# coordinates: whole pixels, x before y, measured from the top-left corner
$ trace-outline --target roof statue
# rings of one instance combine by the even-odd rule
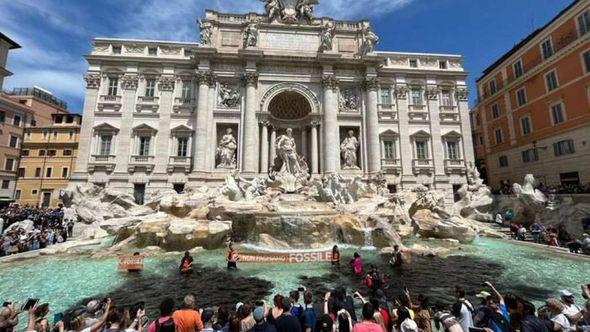
[[[312,23],[314,16],[314,5],[319,4],[319,0],[261,0],[265,6],[266,15],[268,18],[269,22],[277,21],[288,24],[292,24],[302,22]]]

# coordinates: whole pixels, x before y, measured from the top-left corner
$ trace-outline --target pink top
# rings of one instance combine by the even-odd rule
[[[358,257],[354,259],[352,263],[353,271],[355,274],[359,274],[362,273],[362,261],[360,257]]]
[[[381,326],[375,323],[369,322],[361,322],[363,323],[358,323],[354,325],[353,332],[384,332]]]
[[[148,332],[155,332],[156,327],[155,325],[155,321],[151,323],[149,327]],[[160,325],[167,321],[167,320],[171,318],[170,316],[165,316],[167,317],[163,317],[159,318],[159,321]],[[173,319],[175,326],[178,326],[178,322],[177,320],[173,318]]]

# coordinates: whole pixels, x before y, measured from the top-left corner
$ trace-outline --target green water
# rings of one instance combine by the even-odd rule
[[[49,302],[52,313],[60,312],[76,304],[81,299],[101,295],[120,287],[130,280],[128,273],[117,271],[117,259],[93,259],[77,256],[75,257],[42,257],[37,259],[0,265],[0,301],[22,301],[28,298],[39,298],[42,303]],[[590,261],[584,261],[558,257],[547,251],[519,245],[515,243],[489,239],[479,239],[473,244],[452,255],[481,258],[488,262],[503,265],[496,280],[500,286],[515,285],[517,289],[520,285],[554,291],[556,296],[559,289],[568,289],[575,293],[579,293],[580,284],[590,282]],[[300,283],[299,276],[322,276],[330,271],[329,264],[318,263],[308,264],[276,264],[264,265],[242,264],[238,273],[270,281],[274,284],[273,293],[285,293],[298,287]],[[171,256],[146,258],[143,275],[164,277],[176,274],[179,257]],[[211,267],[225,268],[224,252],[220,250],[202,252],[194,256],[196,263]],[[361,252],[366,264],[371,257],[375,258],[375,252]],[[351,256],[353,249],[345,249],[342,253],[343,257]],[[454,271],[450,265],[447,271]],[[433,283],[432,279],[423,282]]]

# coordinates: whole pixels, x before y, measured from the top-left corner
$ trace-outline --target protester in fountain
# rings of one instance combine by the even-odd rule
[[[403,253],[400,248],[399,245],[394,245],[394,249],[392,253],[392,257],[389,262],[390,265],[394,267],[398,267],[402,265],[403,263]]]
[[[193,271],[192,265],[193,261],[194,261],[192,255],[191,257],[190,252],[186,251],[181,259],[181,264],[180,262],[179,270],[180,274],[185,275],[191,274]]]
[[[191,332],[200,331],[203,329],[203,325],[200,313],[194,309],[196,309],[196,298],[193,293],[189,293],[184,297],[183,302],[183,308],[175,311],[172,316],[173,320],[174,318],[178,324],[178,332]]]
[[[464,331],[469,331],[469,328],[474,326],[473,321],[473,316],[475,309],[473,305],[470,301],[465,298],[465,291],[459,286],[455,286],[454,290],[454,294],[456,301],[453,306],[452,312],[458,320],[461,326]]]
[[[22,311],[17,307],[15,303],[11,302],[7,302],[5,306],[0,311],[0,331],[5,332],[12,332],[14,328],[18,325],[19,321],[18,316]]]
[[[373,319],[375,311],[374,305],[369,302],[365,302],[362,307],[362,322],[355,324],[353,330],[355,332],[384,332],[380,325],[376,324]]]
[[[175,303],[172,298],[166,298],[161,301],[159,308],[160,312],[160,317],[153,322],[149,327],[148,332],[173,332],[177,331],[179,325],[177,320],[172,317],[174,311]]]
[[[503,297],[490,282],[484,282],[491,290],[493,295],[488,296],[486,299],[486,306],[483,316],[479,322],[480,325],[477,327],[487,328],[495,332],[510,332],[510,317]]]
[[[337,245],[334,245],[332,249],[332,254],[331,261],[332,267],[340,268],[340,254],[339,249]]]
[[[563,313],[569,320],[572,325],[576,323],[582,316],[582,308],[575,304],[574,298],[574,294],[567,290],[560,290],[560,296],[561,302],[563,306]]]
[[[351,261],[351,265],[352,271],[356,277],[361,277],[362,275],[362,260],[360,255],[356,252],[355,252],[353,256],[353,260]]]
[[[298,318],[294,317],[291,313],[290,308],[291,310],[291,301],[287,298],[283,298],[281,301],[281,305],[283,309],[283,313],[276,319],[275,326],[278,332],[302,332],[301,326]]]
[[[368,289],[370,289],[373,295],[379,290],[381,289],[385,282],[385,278],[383,274],[379,271],[375,265],[371,265],[371,269],[369,272],[365,277],[365,283]]]
[[[256,323],[248,332],[276,332],[276,327],[275,329],[274,325],[268,323],[265,319],[265,312],[264,307],[260,306],[259,306],[254,309],[252,316]]]
[[[233,244],[230,243],[229,246],[226,258],[227,258],[227,269],[230,270],[237,270],[237,263],[239,259],[239,255],[237,251],[233,248]]]
[[[275,324],[277,319],[281,316],[284,310],[282,305],[283,297],[282,295],[278,294],[276,294],[273,299],[273,303],[274,307],[269,311],[267,316],[266,319],[269,324]]]

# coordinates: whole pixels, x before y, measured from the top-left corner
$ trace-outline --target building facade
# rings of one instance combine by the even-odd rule
[[[3,89],[4,78],[12,75],[12,73],[6,68],[6,64],[8,59],[8,55],[9,51],[15,49],[19,49],[20,45],[15,42],[5,35],[0,32],[0,91],[4,90]]]
[[[18,170],[18,179],[15,194],[16,202],[23,205],[38,206],[49,206],[54,207],[61,203],[60,196],[60,191],[68,186],[70,177],[75,165],[78,149],[79,136],[81,125],[81,116],[77,114],[52,114],[53,123],[48,126],[29,127],[24,130],[24,138],[22,146],[20,164]]]
[[[467,99],[466,77],[461,56],[374,51],[378,38],[367,21],[345,21],[313,17],[313,8],[294,0],[282,0],[282,6],[274,7],[275,0],[267,3],[265,14],[227,14],[208,10],[200,23],[200,43],[188,43],[94,38],[92,51],[86,58],[89,64],[79,155],[72,181],[93,183],[133,193],[138,197],[165,189],[176,189],[221,183],[226,176],[237,170],[247,177],[266,176],[277,160],[277,140],[291,128],[297,152],[306,163],[310,176],[338,173],[347,176],[361,176],[368,179],[383,171],[391,191],[423,184],[444,191],[452,201],[453,189],[466,182],[465,172],[473,157]]]
[[[550,22],[530,35],[489,67],[477,81],[478,102],[471,112],[476,159],[485,169],[489,185],[497,189],[503,184],[521,182],[525,174],[532,173],[543,184],[550,186],[586,184],[590,182],[590,95],[590,4],[586,1],[574,1]]]

